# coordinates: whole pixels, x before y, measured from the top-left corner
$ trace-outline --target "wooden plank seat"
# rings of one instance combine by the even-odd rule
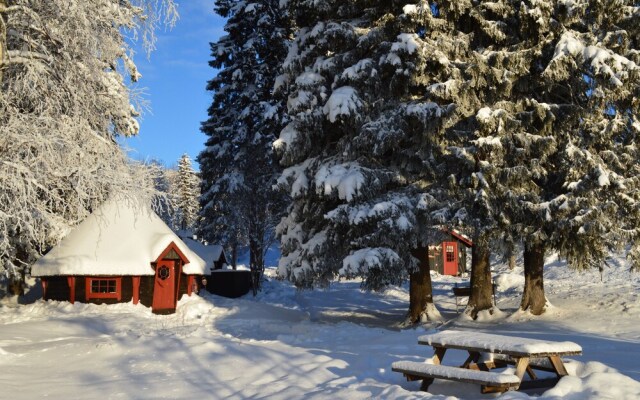
[[[514,390],[517,389],[521,382],[517,375],[466,369],[462,369],[458,367],[447,366],[408,361],[397,361],[392,364],[392,371],[402,373],[409,381],[423,379],[422,390],[427,390],[433,379],[443,379],[482,385],[482,392],[488,392]]]

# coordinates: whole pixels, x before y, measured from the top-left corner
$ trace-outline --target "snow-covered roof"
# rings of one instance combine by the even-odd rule
[[[189,261],[182,267],[185,274],[204,274],[206,265],[204,260],[188,247],[148,206],[136,204],[132,200],[120,201],[112,199],[106,202],[80,224],[51,251],[39,259],[32,267],[31,274],[35,276],[74,275],[155,275],[151,265],[169,245],[173,242]]]
[[[219,260],[224,255],[223,246],[219,245],[206,245],[197,240],[182,236],[182,239],[187,246],[201,258],[205,261],[207,270],[213,268],[213,263]]]
[[[473,244],[472,239],[458,231],[454,229],[448,230],[451,235],[469,247],[473,247]]]

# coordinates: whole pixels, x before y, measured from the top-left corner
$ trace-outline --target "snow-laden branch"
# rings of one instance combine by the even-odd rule
[[[41,20],[40,17],[31,7],[20,5],[20,4],[8,6],[4,6],[0,3],[0,14],[7,14],[11,13],[20,12],[26,14],[40,24]]]
[[[44,61],[49,64],[53,62],[53,58],[51,56],[37,52],[21,50],[9,50],[6,52],[7,56],[4,60],[0,60],[0,66],[8,65],[13,64],[26,64],[34,62],[34,60]]]

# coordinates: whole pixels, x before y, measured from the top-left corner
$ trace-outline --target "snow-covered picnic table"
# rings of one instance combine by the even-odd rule
[[[435,378],[480,384],[483,393],[502,392],[509,390],[526,389],[554,386],[562,376],[568,375],[561,356],[582,354],[582,347],[575,343],[566,341],[560,342],[474,332],[449,330],[429,335],[419,336],[418,344],[433,346],[435,355],[427,362],[399,361],[393,363],[391,370],[402,373],[410,380],[423,380],[421,389],[426,391]],[[448,349],[465,350],[469,355],[461,367],[441,366],[444,355]],[[539,379],[533,369],[553,372],[556,376],[552,378]],[[516,367],[515,374],[509,371],[497,372],[489,372],[493,369],[503,368],[510,364]],[[526,371],[531,380],[523,380]]]

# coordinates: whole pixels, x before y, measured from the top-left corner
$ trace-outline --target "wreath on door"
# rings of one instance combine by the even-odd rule
[[[170,268],[166,266],[161,266],[158,270],[157,274],[160,279],[162,280],[166,280],[170,275]]]

